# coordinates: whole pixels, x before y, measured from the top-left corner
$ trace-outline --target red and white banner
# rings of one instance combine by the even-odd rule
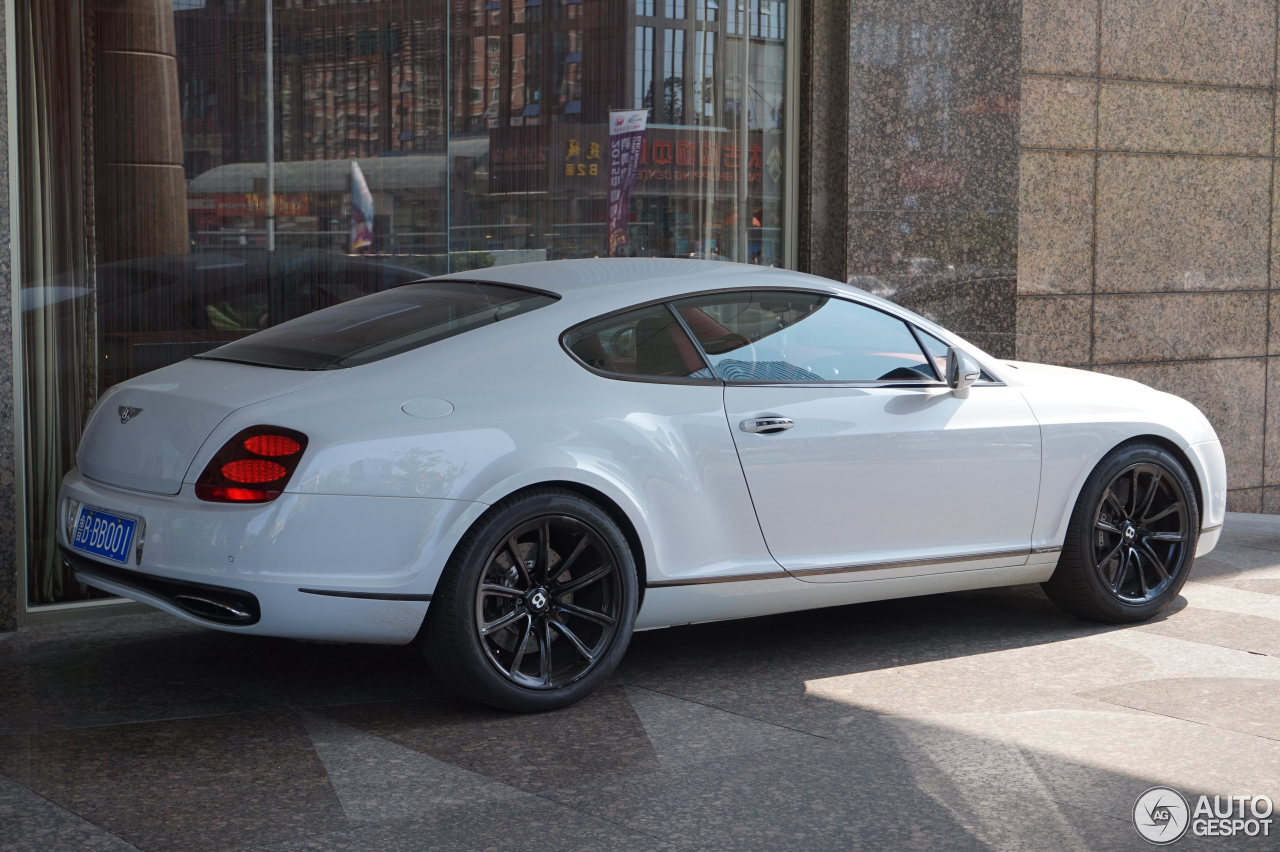
[[[616,256],[618,252],[627,242],[627,223],[630,195],[635,183],[639,168],[648,110],[632,110],[628,111],[609,111],[609,183],[607,217],[607,244],[609,256]]]

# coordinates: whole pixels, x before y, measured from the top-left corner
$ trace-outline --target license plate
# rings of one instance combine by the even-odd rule
[[[79,512],[72,541],[72,548],[102,557],[126,565],[137,526],[137,519],[122,517],[90,506],[82,506]]]

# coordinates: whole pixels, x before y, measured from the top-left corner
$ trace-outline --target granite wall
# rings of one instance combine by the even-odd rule
[[[1273,0],[1024,0],[1023,9],[1016,350],[1018,357],[1086,367],[1131,378],[1180,394],[1204,410],[1222,437],[1227,457],[1232,511],[1280,511],[1280,332],[1273,332],[1273,265],[1277,203],[1276,181],[1277,5]]]
[[[19,603],[17,590],[18,564],[16,542],[18,533],[17,512],[18,502],[16,473],[15,424],[16,383],[14,369],[14,336],[12,310],[12,264],[10,235],[8,94],[6,51],[6,28],[9,22],[0,13],[0,290],[4,296],[0,298],[0,630],[15,629]]]
[[[848,67],[847,166],[848,198],[845,279],[934,319],[994,354],[1007,357],[1014,353],[1018,188],[1018,142],[1021,6],[1018,1],[993,3],[982,0],[919,0],[908,5],[892,0],[862,0],[849,4],[849,38],[845,56],[831,56],[831,67]]]

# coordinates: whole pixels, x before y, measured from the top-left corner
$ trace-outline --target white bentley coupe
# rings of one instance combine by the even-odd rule
[[[204,625],[242,633],[372,643],[419,643],[442,679],[477,701],[517,711],[545,710],[577,701],[611,675],[634,630],[1001,585],[1041,583],[1054,602],[1080,616],[1114,622],[1146,620],[1176,598],[1195,558],[1216,546],[1225,513],[1226,479],[1222,447],[1207,419],[1189,402],[1127,380],[1063,368],[996,360],[921,317],[850,286],[783,270],[710,261],[614,259],[537,263],[470,272],[409,284],[312,313],[113,387],[96,406],[60,496],[62,553],[83,582]]]

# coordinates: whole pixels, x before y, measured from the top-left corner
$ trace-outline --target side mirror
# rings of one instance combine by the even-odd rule
[[[952,347],[947,348],[946,379],[947,383],[957,398],[967,398],[969,394],[969,387],[981,377],[981,368],[969,355]]]

